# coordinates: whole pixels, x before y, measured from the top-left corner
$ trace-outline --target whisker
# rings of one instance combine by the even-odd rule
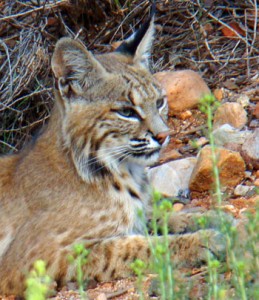
[[[88,160],[83,164],[86,165],[90,166],[101,159],[101,158],[109,156],[111,158],[115,157],[120,154],[123,153],[125,153],[126,147],[125,148],[119,149],[115,150],[117,151],[112,151],[109,153],[105,153],[103,154]]]
[[[105,151],[114,150],[121,149],[125,147],[127,147],[126,143],[125,145],[122,145],[110,148],[111,147],[107,148],[103,148],[100,150]],[[92,154],[96,154],[97,151],[95,150],[93,151],[86,152],[88,153],[88,155]]]
[[[93,172],[91,173],[93,174],[97,173],[99,171],[104,168],[105,168],[105,166],[101,166],[101,167],[97,169]],[[131,155],[128,153],[126,153],[124,152],[125,157],[119,162],[120,165],[120,162],[124,160],[125,159],[127,159],[125,158]],[[123,156],[124,155],[120,156],[123,157]]]

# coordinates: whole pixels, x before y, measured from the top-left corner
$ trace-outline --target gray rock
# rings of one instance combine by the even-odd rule
[[[180,190],[188,189],[190,177],[197,160],[196,158],[187,158],[169,162],[153,168],[148,169],[148,175],[150,179],[152,185],[154,189],[160,192],[163,196],[168,197],[174,197],[178,195]]]
[[[241,145],[244,144],[245,140],[252,134],[252,132],[247,130],[248,131],[239,131],[241,130],[235,128],[228,124],[223,124],[225,125],[222,125],[218,128],[213,131],[214,138],[215,140],[215,144],[218,146],[223,146],[230,143]]]
[[[253,133],[246,138],[243,144],[241,154],[243,157],[248,166],[255,169],[259,169],[259,128],[257,128]]]
[[[251,195],[255,194],[255,187],[253,186],[247,186],[243,185],[239,184],[241,185],[237,185],[234,190],[234,195],[237,196],[253,196]]]
[[[245,94],[241,94],[237,97],[236,102],[242,105],[242,107],[246,107],[249,106],[250,102],[250,101],[249,97]]]
[[[255,119],[251,121],[249,125],[249,127],[254,128],[258,128],[259,126],[259,119]]]

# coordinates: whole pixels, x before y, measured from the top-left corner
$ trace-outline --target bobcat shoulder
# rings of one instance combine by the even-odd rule
[[[66,38],[61,39],[56,46],[52,61],[52,67],[55,79],[55,95],[56,103],[48,124],[36,142],[17,154],[0,158],[0,294],[11,294],[22,295],[24,290],[24,279],[36,259],[46,260],[48,273],[61,285],[76,278],[76,271],[74,266],[68,263],[67,256],[75,243],[82,243],[90,250],[89,261],[83,269],[86,278],[105,280],[128,276],[130,274],[129,263],[138,258],[148,262],[150,256],[149,243],[143,233],[143,223],[137,215],[140,209],[146,217],[150,210],[150,190],[144,167],[158,160],[159,150],[168,143],[166,119],[167,115],[167,103],[164,94],[148,69],[148,58],[153,37],[154,26],[152,20],[132,37],[128,39],[113,53],[95,56],[86,49],[81,42]],[[202,234],[198,232],[182,235],[170,235],[171,255],[175,263],[188,263],[193,264],[205,260],[207,256],[206,248],[202,240]],[[211,250],[215,253],[224,251],[222,244],[213,242],[218,235],[213,230],[205,232],[211,242]]]

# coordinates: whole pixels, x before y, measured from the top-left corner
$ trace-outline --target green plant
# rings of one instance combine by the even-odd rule
[[[213,174],[215,182],[215,190],[217,202],[219,218],[221,222],[222,233],[225,235],[227,244],[228,261],[226,265],[228,272],[232,275],[227,287],[225,283],[219,282],[219,262],[208,258],[208,269],[209,273],[208,280],[209,288],[208,299],[223,299],[228,292],[228,299],[232,298],[229,291],[234,289],[234,298],[245,300],[248,299],[257,299],[248,297],[249,291],[253,294],[258,288],[253,283],[254,277],[258,275],[259,266],[258,263],[258,252],[255,245],[259,242],[258,227],[258,208],[255,215],[248,220],[246,228],[246,236],[243,236],[244,240],[242,247],[237,246],[237,228],[225,220],[223,212],[220,209],[222,202],[222,198],[220,182],[220,176],[219,169],[217,165],[217,160],[216,149],[213,132],[213,114],[220,104],[213,95],[206,95],[201,100],[200,110],[206,114],[207,118],[208,136],[211,149],[211,156],[213,168]],[[254,271],[251,265],[251,260],[256,267]],[[253,277],[253,280],[247,276],[247,274]],[[245,259],[245,257],[249,257],[249,253],[251,258]]]
[[[157,292],[159,292],[161,300],[176,299],[181,299],[180,297],[184,292],[179,288],[181,284],[179,278],[177,278],[179,274],[176,274],[171,260],[171,256],[168,235],[169,237],[168,225],[168,221],[169,217],[173,210],[172,202],[167,199],[163,199],[160,193],[154,190],[153,195],[153,207],[150,228],[145,227],[146,233],[147,239],[148,237],[151,253],[151,261],[149,265],[144,268],[139,269],[139,261],[137,265],[133,265],[135,273],[138,277],[138,282],[142,282],[143,278],[143,274],[146,269],[158,275],[155,280],[156,284]],[[141,291],[140,295],[143,300],[143,292]],[[152,233],[152,239],[149,234],[150,230]],[[157,238],[162,235],[162,243],[161,238]],[[157,220],[160,220],[160,223],[158,224]]]
[[[222,198],[220,186],[220,182],[219,169],[217,166],[217,161],[218,159],[216,153],[216,149],[214,137],[213,132],[213,114],[215,111],[220,105],[220,104],[212,94],[207,94],[209,95],[205,95],[200,101],[200,105],[199,108],[201,112],[205,113],[207,117],[207,123],[208,133],[209,143],[211,147],[211,156],[213,168],[213,172],[215,183],[215,188],[217,203],[220,206],[222,202]]]
[[[134,273],[136,274],[137,278],[137,285],[140,295],[140,300],[144,300],[144,295],[142,289],[142,285],[145,271],[147,270],[147,265],[142,260],[138,259],[136,259],[130,266]]]
[[[82,299],[86,299],[86,294],[84,290],[86,283],[84,279],[83,267],[87,262],[87,255],[88,257],[90,251],[86,249],[85,248],[83,244],[75,244],[73,247],[73,252],[68,257],[69,262],[74,264],[76,268],[76,274],[79,291],[81,298]]]
[[[26,280],[26,287],[25,296],[26,300],[45,300],[47,296],[51,294],[51,285],[53,281],[52,281],[51,277],[46,274],[46,264],[43,260],[38,260],[34,262],[33,269],[32,269],[29,274]]]

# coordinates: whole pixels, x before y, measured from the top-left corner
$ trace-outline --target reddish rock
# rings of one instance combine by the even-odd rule
[[[253,110],[253,114],[258,120],[259,118],[259,102],[257,102]]]
[[[238,152],[231,151],[223,148],[217,148],[216,153],[218,160],[217,166],[218,166],[220,173],[220,181],[222,186],[227,186],[232,187],[238,184],[245,176],[245,164],[242,158]],[[191,191],[201,192],[210,190],[214,188],[213,186],[215,181],[213,175],[213,166],[211,156],[211,147],[206,145],[200,152],[198,159],[191,176],[190,181],[189,187]]]
[[[170,147],[163,149],[161,153],[160,152],[159,163],[163,163],[167,161],[179,159],[182,157],[182,153],[181,155],[178,150],[174,149],[170,149]]]
[[[241,104],[232,102],[226,102],[219,107],[215,113],[214,119],[214,123],[213,125],[214,129],[218,128],[222,125],[225,124],[229,124],[235,128],[241,129],[247,122],[247,114]]]
[[[221,102],[223,100],[224,96],[224,88],[219,88],[221,89],[217,89],[213,90],[213,93],[216,99]]]
[[[257,128],[252,134],[248,136],[248,137],[244,142],[243,146],[242,147],[241,154],[243,157],[246,163],[250,168],[259,169],[259,128]]]
[[[187,109],[195,107],[199,104],[200,99],[206,94],[210,94],[210,90],[205,82],[198,73],[191,70],[182,70],[173,72],[167,71],[161,72],[154,74],[155,77],[160,83],[165,90],[167,94],[168,101],[169,107],[169,114],[171,115],[176,114]]]

